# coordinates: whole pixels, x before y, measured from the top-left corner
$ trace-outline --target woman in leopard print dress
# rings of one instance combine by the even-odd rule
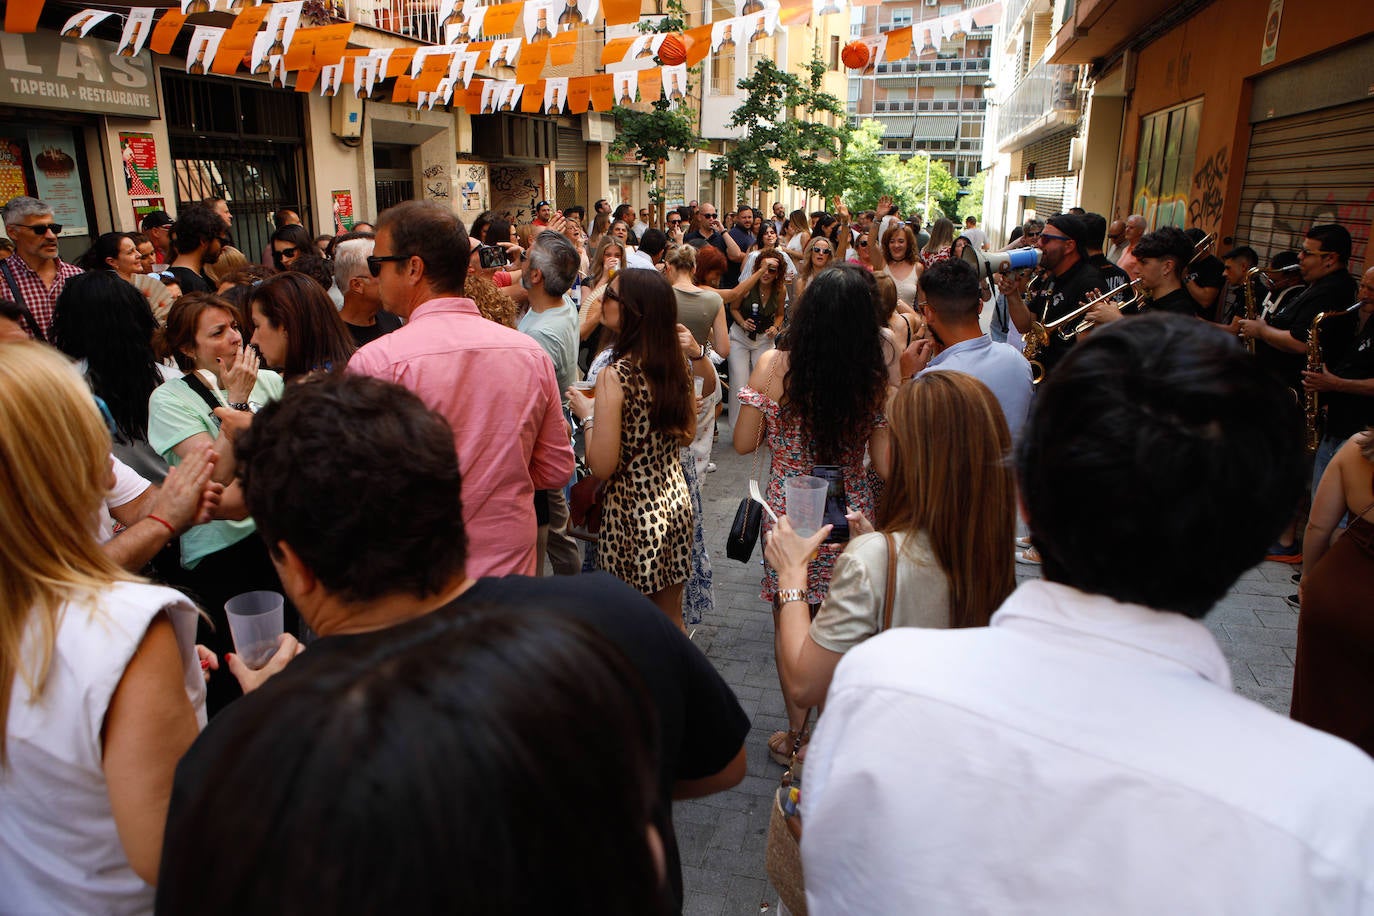
[[[630,269],[620,272],[603,293],[601,322],[617,334],[612,363],[597,376],[594,404],[587,441],[587,461],[593,473],[607,482],[597,554],[598,567],[612,573],[652,599],[677,626],[682,627],[683,586],[691,573],[692,505],[680,462],[680,449],[692,441],[695,430],[692,389],[678,342],[675,299],[670,285],[655,271]],[[580,415],[586,414],[587,398],[573,390],[574,410]]]

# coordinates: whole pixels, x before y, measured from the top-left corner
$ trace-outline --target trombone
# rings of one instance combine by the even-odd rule
[[[1135,279],[1111,290],[1107,293],[1080,306],[1077,310],[1044,326],[1047,332],[1060,328],[1058,336],[1067,341],[1073,341],[1077,335],[1092,328],[1095,323],[1086,318],[1071,328],[1062,328],[1064,324],[1086,314],[1093,306],[1129,292],[1129,296],[1117,303],[1117,310],[1122,311],[1142,301],[1143,293],[1140,287],[1141,279]]]
[[[1185,269],[1192,266],[1199,258],[1203,257],[1216,241],[1216,233],[1209,233],[1196,243],[1193,254]]]
[[[1277,281],[1288,275],[1297,274],[1300,270],[1300,266],[1295,264],[1280,268],[1251,268],[1247,273],[1247,279],[1257,277],[1266,290],[1272,293],[1275,289]]]

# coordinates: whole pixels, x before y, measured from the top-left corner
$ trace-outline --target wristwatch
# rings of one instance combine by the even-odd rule
[[[779,589],[777,592],[777,599],[780,607],[785,604],[795,602],[806,603],[806,592],[802,589],[793,588],[789,589]]]

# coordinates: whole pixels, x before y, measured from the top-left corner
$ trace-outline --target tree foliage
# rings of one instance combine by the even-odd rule
[[[957,213],[960,224],[967,216],[974,216],[980,223],[984,222],[983,209],[985,182],[989,171],[985,170],[978,173],[970,182],[967,188],[967,194],[959,199]]]
[[[928,153],[919,153],[907,159],[881,152],[883,127],[877,120],[865,120],[851,135],[838,171],[843,179],[844,196],[852,211],[875,209],[879,197],[889,195],[902,214],[920,214],[928,220],[953,213],[960,186],[943,162],[935,160],[930,161],[929,180],[930,210],[926,212],[925,202]]]
[[[812,57],[804,78],[780,69],[771,59],[759,59],[752,74],[736,83],[745,98],[733,113],[728,125],[741,131],[740,139],[712,164],[712,174],[721,178],[733,173],[740,189],[756,186],[764,194],[778,187],[784,174],[790,184],[826,197],[839,192],[842,186],[833,166],[840,156],[848,133],[841,101],[820,87],[827,68],[817,55]],[[837,126],[831,127],[825,121],[832,120]]]

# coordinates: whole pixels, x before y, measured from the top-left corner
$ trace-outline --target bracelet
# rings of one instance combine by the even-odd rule
[[[578,422],[581,429],[588,429],[593,425],[594,419],[594,414],[590,414]]]
[[[167,521],[155,515],[150,514],[145,517],[159,523],[166,527],[173,537],[177,535],[176,529]]]
[[[790,589],[779,589],[776,593],[780,607],[786,604],[795,602],[806,603],[806,595],[803,589],[792,588]]]
[[[703,344],[701,348],[701,355],[689,357],[691,361],[695,362],[706,358],[707,352],[707,347]]]
[[[228,402],[228,406],[232,409],[247,412],[252,410],[250,402]]]

